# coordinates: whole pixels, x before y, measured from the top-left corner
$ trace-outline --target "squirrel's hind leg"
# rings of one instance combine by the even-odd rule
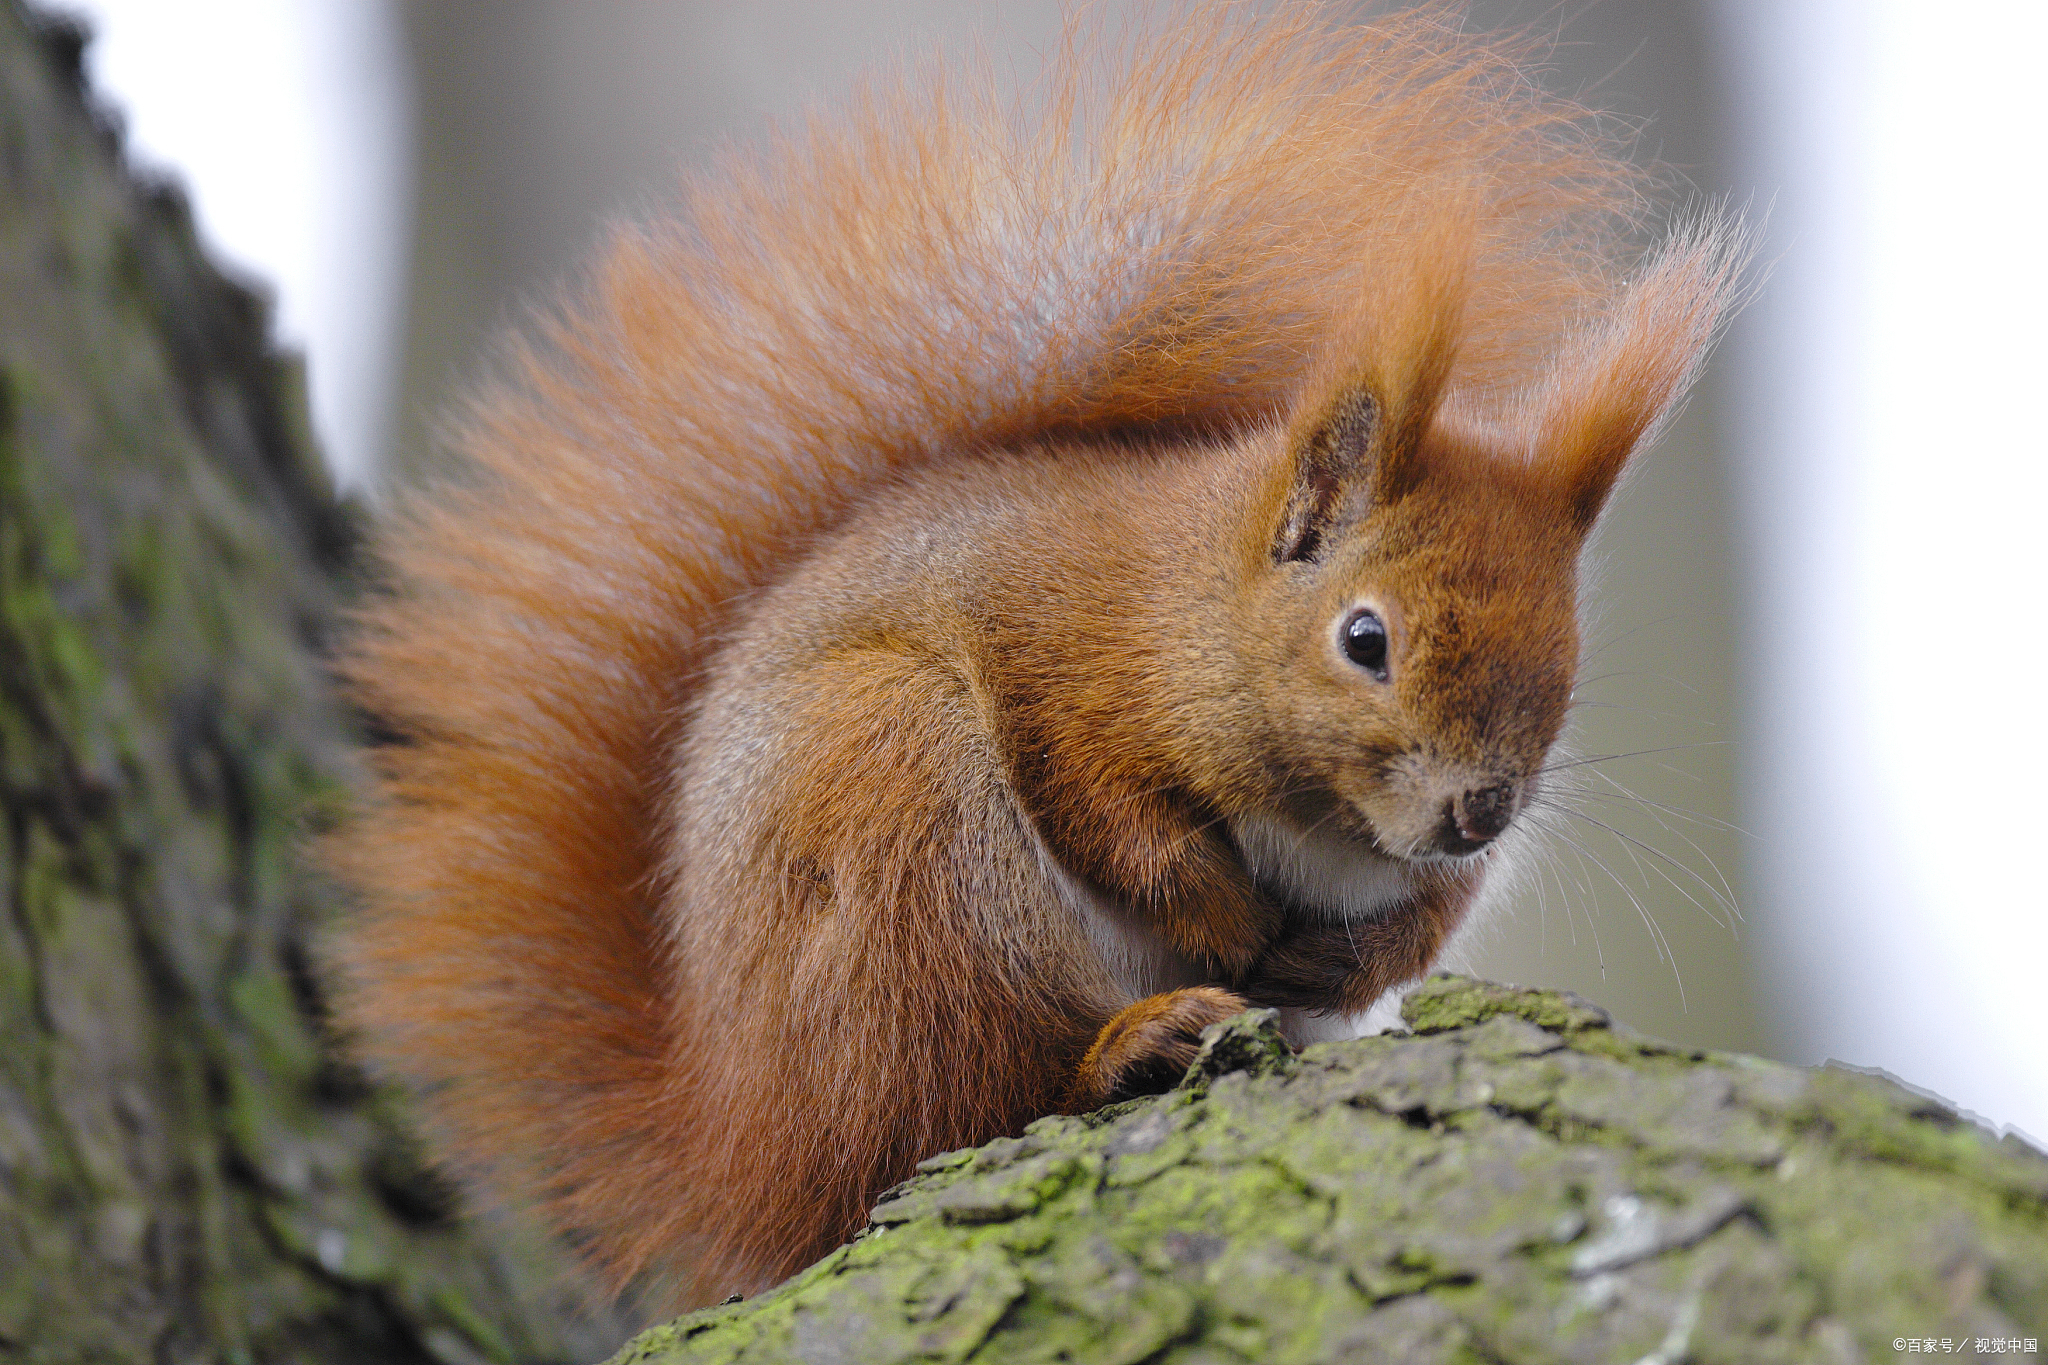
[[[1026,818],[1014,805],[972,689],[948,667],[885,649],[851,648],[800,660],[785,656],[713,696],[697,723],[705,754],[683,789],[677,820],[687,859],[672,906],[685,1016],[674,1071],[694,1121],[687,1157],[697,1201],[689,1220],[715,1243],[711,1260],[730,1271],[706,1291],[745,1286],[788,1275],[859,1229],[872,1198],[936,1152],[982,1143],[1058,1108],[1090,1039],[1113,1009],[1117,990],[1045,867]]]
[[[1156,994],[1137,1001],[1109,1019],[1082,1060],[1066,1102],[1068,1112],[1085,1112],[1115,1101],[1164,1092],[1179,1082],[1196,1056],[1203,1030],[1250,1007],[1242,997],[1220,986],[1195,986]]]

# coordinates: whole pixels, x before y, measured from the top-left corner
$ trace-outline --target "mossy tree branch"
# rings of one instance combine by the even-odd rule
[[[864,1236],[758,1300],[708,1310],[642,1336],[613,1365],[1073,1361],[1099,1365],[1308,1365],[1325,1362],[1449,1365],[1627,1362],[1752,1365],[1890,1360],[1896,1338],[1947,1340],[1965,1360],[1984,1342],[2039,1340],[2048,1321],[2048,1159],[2012,1138],[1999,1141],[1942,1106],[1877,1076],[1692,1052],[1614,1029],[1603,1012],[1575,998],[1437,976],[1406,1001],[1413,1033],[1315,1046],[1295,1057],[1261,1012],[1215,1028],[1181,1089],[1084,1117],[1041,1119],[1023,1137],[936,1158],[880,1203]]]

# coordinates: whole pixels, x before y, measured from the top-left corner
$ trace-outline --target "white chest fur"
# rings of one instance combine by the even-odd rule
[[[1232,833],[1256,882],[1279,893],[1291,906],[1334,923],[1375,919],[1400,903],[1413,889],[1412,874],[1401,864],[1326,829],[1303,828],[1278,816],[1254,814],[1231,820]]]

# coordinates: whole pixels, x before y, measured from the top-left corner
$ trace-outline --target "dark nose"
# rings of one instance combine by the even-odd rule
[[[1492,841],[1508,826],[1515,812],[1515,786],[1504,783],[1465,792],[1455,801],[1454,816],[1457,830],[1462,839],[1481,844]]]

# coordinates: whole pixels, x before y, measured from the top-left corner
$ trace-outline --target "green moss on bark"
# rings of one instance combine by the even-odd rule
[[[1437,976],[1409,999],[1410,1033],[1314,1047],[1290,1058],[1256,1015],[1219,1027],[1180,1090],[1085,1117],[1041,1120],[1021,1138],[940,1157],[881,1201],[861,1238],[760,1299],[701,1312],[638,1338],[613,1365],[1077,1360],[1095,1365],[1353,1362],[1694,1362],[1701,1365],[1890,1359],[1895,1336],[1957,1341],[2042,1335],[2048,1319],[2048,1160],[1882,1078],[1688,1051],[1615,1030],[1598,1008],[1572,997]]]

